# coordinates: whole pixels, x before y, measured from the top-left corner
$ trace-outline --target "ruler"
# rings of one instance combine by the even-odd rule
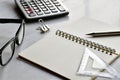
[[[85,52],[81,61],[81,65],[80,63],[77,73],[77,74],[85,76],[97,77],[110,78],[116,78],[116,77],[120,79],[120,76],[118,72],[111,66],[106,63],[100,58],[87,48],[85,48]],[[96,67],[99,68],[101,71],[101,69],[105,69],[107,72],[93,71],[92,70],[90,71],[85,70],[88,62],[89,58],[92,58],[94,66],[96,62],[98,66]]]

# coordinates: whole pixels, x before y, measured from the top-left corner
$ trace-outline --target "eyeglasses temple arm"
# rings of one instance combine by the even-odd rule
[[[13,19],[7,18],[9,19],[4,18],[0,18],[0,23],[21,23],[22,19]]]

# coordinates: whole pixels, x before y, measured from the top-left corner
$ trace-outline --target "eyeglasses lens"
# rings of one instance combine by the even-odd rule
[[[14,41],[10,42],[6,47],[6,49],[5,47],[1,55],[2,64],[4,65],[7,64],[12,57],[14,50],[15,45],[14,47]]]
[[[22,42],[24,37],[24,28],[25,24],[23,20],[22,23],[20,26],[21,26],[17,36],[18,39],[17,40],[19,46]]]
[[[24,34],[24,30],[22,26],[18,34],[18,43],[21,44],[23,40]]]

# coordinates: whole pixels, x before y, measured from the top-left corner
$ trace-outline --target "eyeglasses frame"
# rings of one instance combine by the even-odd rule
[[[21,23],[16,33],[15,32],[15,36],[6,43],[0,50],[0,63],[3,67],[4,66],[9,63],[13,56],[15,51],[15,44],[17,44],[19,46],[22,44],[24,38],[25,32],[25,21],[23,20],[21,20]],[[2,62],[2,54],[3,50],[13,41],[14,42],[12,54],[9,60],[4,64]],[[21,43],[21,44],[19,44],[18,39],[18,35],[20,31],[20,30],[23,26],[23,37]],[[7,21],[7,23],[8,23],[8,22]],[[17,23],[18,23],[18,22],[17,21]]]

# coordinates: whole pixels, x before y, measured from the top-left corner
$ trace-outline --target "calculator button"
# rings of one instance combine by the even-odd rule
[[[49,10],[46,8],[41,9],[44,11],[45,11]]]
[[[30,4],[31,7],[35,7],[37,5],[34,4]]]
[[[52,4],[49,2],[50,1],[46,2],[46,5]]]
[[[62,12],[66,10],[61,6],[57,6],[57,8]]]
[[[32,13],[28,15],[31,17],[36,16],[34,13]]]
[[[24,1],[19,2],[22,4],[23,4],[26,2]]]
[[[27,11],[30,9],[26,8],[24,9]]]
[[[30,14],[32,12],[28,10],[27,9],[27,13]]]
[[[38,9],[38,7],[34,6],[33,8],[34,10]]]
[[[40,12],[37,8],[35,11],[36,12]]]
[[[51,12],[49,11],[44,11],[45,14],[49,14]]]
[[[54,7],[50,7],[50,10],[55,10],[55,8]]]
[[[42,4],[42,3],[38,1],[37,4]]]
[[[55,8],[55,10],[51,10],[53,14],[54,13],[59,12],[56,10]]]
[[[23,3],[22,6],[29,6],[25,3]]]
[[[43,13],[41,12],[36,13],[39,15],[43,15]]]
[[[54,4],[59,3],[57,0],[51,0]]]
[[[53,5],[49,4],[49,5],[46,6],[50,7],[55,7]]]
[[[44,8],[46,7],[43,5],[39,7]]]
[[[37,16],[34,14],[29,14],[30,17]]]
[[[24,6],[24,9],[29,8],[29,6]]]
[[[41,3],[37,5],[42,6],[44,5]]]
[[[33,3],[29,1],[28,2],[31,6]]]
[[[61,4],[59,3],[55,3],[55,6],[61,6]]]

